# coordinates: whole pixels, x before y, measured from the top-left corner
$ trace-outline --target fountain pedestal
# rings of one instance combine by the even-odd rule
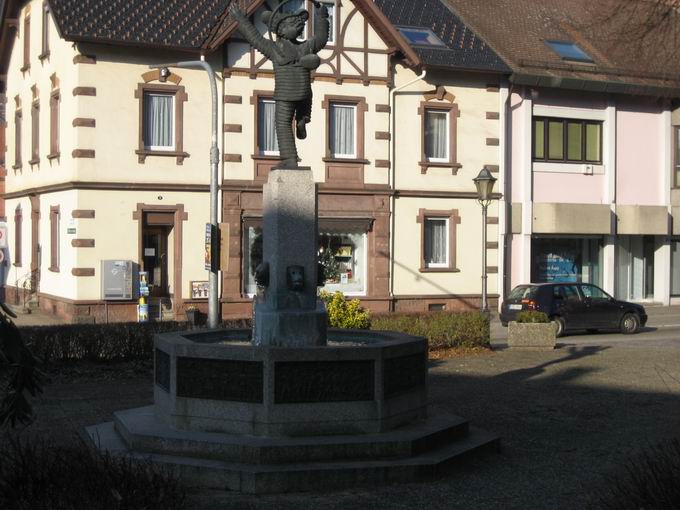
[[[209,330],[160,334],[154,338],[154,405],[114,413],[114,421],[87,428],[94,445],[109,452],[164,465],[178,473],[184,481],[200,486],[253,493],[319,490],[429,478],[471,452],[498,444],[498,436],[470,428],[465,419],[444,413],[427,417],[427,341],[423,338],[383,331],[328,330],[325,308],[317,304],[317,189],[309,169],[272,170],[264,190],[264,262],[257,275],[264,289],[255,306],[253,330]]]
[[[255,303],[253,344],[263,346],[298,347],[326,345],[327,316],[323,305],[317,298],[317,253],[318,249],[317,234],[317,192],[311,169],[305,167],[294,169],[274,169],[270,172],[268,182],[263,188],[263,269],[266,273],[265,278],[267,284],[263,296],[259,296]]]

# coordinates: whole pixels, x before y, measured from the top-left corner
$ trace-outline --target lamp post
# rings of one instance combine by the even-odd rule
[[[481,206],[483,214],[482,237],[482,294],[481,311],[485,313],[489,311],[488,305],[487,294],[487,221],[488,207],[492,201],[492,197],[493,188],[497,180],[485,166],[473,180],[477,190],[477,199]]]
[[[161,69],[161,75],[166,77],[169,75],[168,68],[172,67],[181,68],[203,68],[208,74],[211,89],[212,103],[212,134],[210,152],[210,208],[211,242],[216,244],[218,237],[218,178],[219,150],[217,142],[218,138],[218,106],[217,89],[215,81],[215,74],[210,64],[202,60],[186,61],[166,64],[153,65],[149,68]],[[211,250],[211,265],[209,279],[209,298],[208,327],[212,329],[217,328],[219,323],[218,312],[218,265],[214,258],[215,250]]]

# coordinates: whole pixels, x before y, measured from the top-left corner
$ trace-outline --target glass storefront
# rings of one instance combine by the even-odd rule
[[[671,296],[680,296],[680,238],[673,238],[671,241]]]
[[[366,291],[367,259],[367,226],[361,223],[353,224],[349,221],[319,220],[319,249],[318,254],[320,263],[324,266],[326,275],[326,284],[324,289],[328,292],[340,291],[347,295],[363,295]],[[257,292],[254,275],[255,269],[262,261],[262,230],[259,222],[245,223],[243,229],[243,279],[244,293],[251,296]]]
[[[532,282],[537,283],[560,282],[575,282],[592,283],[602,287],[603,245],[603,237],[535,236],[532,240]]]
[[[617,238],[617,259],[616,270],[617,274],[616,291],[616,297],[623,300],[638,301],[652,299],[654,295],[654,274],[655,240],[654,236],[642,236],[624,235]]]

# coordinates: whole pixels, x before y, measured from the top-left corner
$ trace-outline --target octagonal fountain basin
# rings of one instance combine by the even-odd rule
[[[276,347],[254,346],[250,343],[251,331],[245,329],[166,333],[155,336],[154,414],[163,423],[180,430],[263,436],[307,436],[378,433],[390,430],[426,417],[427,389],[427,343],[425,339],[392,332],[353,330],[329,330],[327,346],[301,347]]]

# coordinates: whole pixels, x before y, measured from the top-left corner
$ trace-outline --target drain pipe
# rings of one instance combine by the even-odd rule
[[[390,270],[389,285],[390,307],[391,311],[394,311],[394,275],[395,259],[394,255],[395,249],[396,206],[396,146],[395,142],[396,132],[396,94],[410,86],[426,78],[427,71],[423,70],[421,74],[410,82],[395,88],[390,91],[389,100],[389,124],[391,131],[391,135],[388,142],[389,146],[390,168],[389,179],[388,183],[391,194],[391,215],[389,264]]]

